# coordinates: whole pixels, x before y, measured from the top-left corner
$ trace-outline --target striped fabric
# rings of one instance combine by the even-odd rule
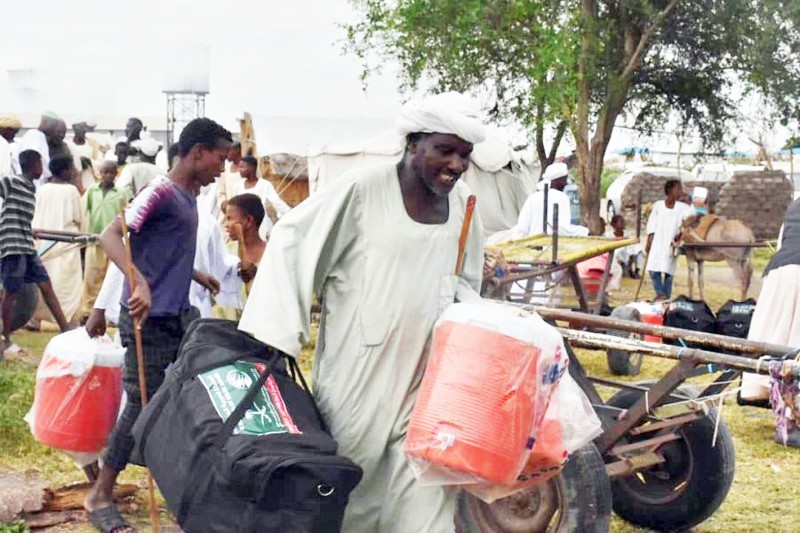
[[[3,200],[3,207],[0,216],[0,259],[10,255],[33,254],[37,253],[34,247],[31,229],[31,224],[35,209],[35,185],[27,179],[16,176],[2,176],[0,180],[0,196]]]

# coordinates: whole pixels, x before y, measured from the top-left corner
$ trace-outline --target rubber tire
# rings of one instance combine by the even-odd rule
[[[614,350],[608,349],[607,356],[608,367],[611,373],[615,375],[635,376],[640,374],[643,361],[643,356],[640,354],[631,355],[630,352],[622,350]],[[611,314],[611,317],[630,321],[641,322],[641,316],[638,310],[631,307],[624,306],[616,308]],[[618,330],[608,330],[606,334],[626,338],[641,338],[641,335],[631,333]]]
[[[661,504],[641,500],[642,493],[641,484],[630,485],[623,479],[612,482],[614,510],[620,517],[633,524],[659,531],[681,531],[686,530],[708,519],[722,504],[728,493],[733,481],[735,469],[735,459],[734,444],[726,423],[722,419],[719,424],[716,446],[711,447],[718,410],[711,408],[708,415],[695,422],[684,425],[678,433],[682,435],[686,444],[694,460],[694,468],[681,494],[672,501]],[[621,408],[629,408],[643,393],[635,390],[623,390],[612,397],[607,404]],[[678,389],[677,393],[668,399],[668,403],[689,399],[697,395],[684,389]],[[650,386],[652,382],[642,385]]]
[[[586,533],[605,533],[609,532],[612,509],[612,495],[610,482],[607,476],[604,461],[594,444],[591,443],[572,454],[559,475],[546,482],[555,485],[559,493],[565,496],[565,503],[558,506],[564,512],[556,528],[547,531],[559,533],[579,532]],[[456,520],[457,526],[456,531],[463,533],[504,533],[511,531],[480,519],[475,513],[490,513],[490,509],[499,503],[487,504],[463,491],[459,500]]]
[[[13,332],[23,327],[33,316],[38,304],[39,296],[39,290],[37,285],[33,283],[24,283],[18,296],[17,301],[12,312],[10,332]]]

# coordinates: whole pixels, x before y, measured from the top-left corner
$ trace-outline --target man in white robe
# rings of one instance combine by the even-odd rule
[[[42,115],[39,128],[26,131],[19,142],[18,154],[26,150],[33,150],[41,154],[44,173],[35,183],[37,188],[49,181],[51,174],[49,167],[50,160],[59,155],[67,155],[68,151],[63,141],[66,134],[66,124],[61,118],[49,112]]]
[[[94,171],[93,162],[96,158],[96,150],[86,136],[90,128],[87,119],[82,118],[72,124],[73,134],[73,138],[65,141],[70,153],[74,160],[78,177],[76,183],[81,193],[82,194],[99,179],[99,174]]]
[[[22,126],[21,122],[18,117],[11,115],[0,116],[0,177],[13,175],[21,173],[15,171],[14,165],[12,163],[12,153],[11,146],[17,133]],[[2,211],[3,202],[0,198],[0,211]]]
[[[468,165],[473,144],[483,141],[484,129],[479,110],[473,101],[458,93],[445,93],[405,105],[397,126],[407,140],[406,150],[400,164],[356,170],[298,205],[276,224],[240,322],[240,329],[294,357],[310,338],[310,309],[315,295],[319,296],[323,309],[313,373],[314,394],[341,452],[363,468],[363,478],[350,497],[342,531],[365,532],[453,532],[457,491],[441,486],[422,486],[417,482],[404,453],[404,437],[426,363],[429,337],[437,317],[455,299],[475,298],[480,286],[483,266],[482,227],[475,213],[466,242],[464,268],[460,277],[454,274],[469,188],[459,180]]]
[[[572,224],[569,198],[563,190],[567,183],[568,169],[566,163],[552,163],[545,171],[540,181],[537,185],[537,190],[527,199],[520,212],[517,224],[514,229],[514,239],[543,234],[552,234],[555,223],[555,206],[558,206],[558,234],[568,236],[587,236],[589,231],[586,227]],[[549,185],[547,207],[548,227],[544,228],[545,185]]]
[[[8,115],[0,116],[0,176],[13,175],[11,146],[17,133],[22,127],[21,121],[16,116]]]

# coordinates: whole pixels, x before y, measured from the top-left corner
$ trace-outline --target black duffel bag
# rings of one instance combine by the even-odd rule
[[[701,300],[694,300],[682,295],[671,302],[664,316],[664,325],[667,326],[700,332],[713,333],[715,326],[715,317],[713,312],[705,302]],[[689,342],[685,342],[686,347],[701,348],[704,345]],[[676,345],[683,345],[680,340],[676,339],[667,342]]]
[[[722,335],[730,336],[740,338],[747,338],[756,304],[755,300],[751,298],[744,301],[737,301],[729,300],[718,310],[715,325],[715,332]]]
[[[337,444],[329,433],[295,361],[237,330],[234,322],[204,319],[195,321],[185,333],[176,362],[167,369],[164,383],[142,412],[133,429],[136,442],[134,457],[148,466],[172,512],[183,530],[189,532],[335,532],[340,530],[349,495],[362,477],[362,470],[347,458],[337,455]],[[299,377],[302,387],[286,372],[287,365],[291,373]]]

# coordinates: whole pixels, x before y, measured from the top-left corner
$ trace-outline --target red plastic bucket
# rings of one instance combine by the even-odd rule
[[[116,422],[122,391],[121,368],[110,361],[106,362],[102,357],[98,357],[89,372],[77,377],[65,372],[60,376],[37,379],[33,411],[32,432],[37,441],[62,450],[78,452],[98,452],[103,449]],[[68,368],[71,363],[51,354],[44,357],[39,372],[45,375],[57,374]]]
[[[600,291],[603,276],[609,260],[610,260],[610,254],[606,253],[594,257],[581,262],[577,264],[577,270],[585,291],[587,297],[591,299],[596,299]]]

